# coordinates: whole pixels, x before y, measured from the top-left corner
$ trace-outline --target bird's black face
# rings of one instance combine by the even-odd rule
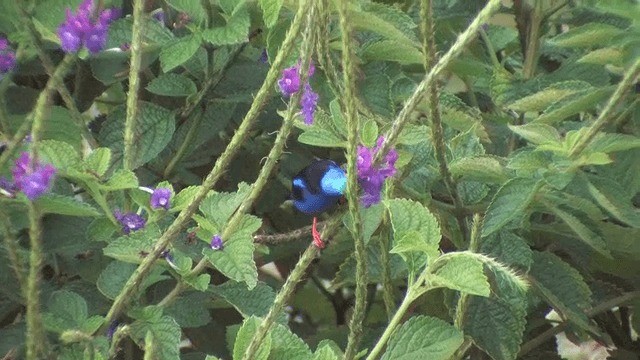
[[[342,169],[334,162],[330,160],[319,160],[312,163],[301,171],[293,178],[292,185],[292,198],[294,201],[294,206],[300,211],[307,214],[317,214],[326,211],[335,206],[342,195],[346,181],[346,175]]]

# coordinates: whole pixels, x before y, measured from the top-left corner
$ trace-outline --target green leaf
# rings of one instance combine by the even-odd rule
[[[431,133],[429,128],[425,125],[415,125],[409,124],[404,127],[400,134],[398,138],[398,143],[406,145],[413,145],[432,140],[431,139]]]
[[[449,359],[463,342],[464,338],[463,334],[452,325],[440,319],[427,316],[420,315],[412,317],[398,328],[393,334],[389,342],[388,348],[381,360],[410,360],[417,359],[444,360]]]
[[[161,234],[160,230],[157,225],[151,224],[144,228],[130,233],[130,234],[119,237],[107,245],[103,250],[105,255],[124,262],[134,263],[136,264],[141,262],[141,258],[152,251],[155,243]]]
[[[607,248],[606,243],[598,232],[598,228],[597,224],[587,217],[581,216],[576,212],[573,214],[563,210],[558,206],[547,204],[547,208],[554,214],[557,216],[575,232],[581,240],[593,249],[606,257],[611,258],[611,254]]]
[[[156,351],[158,355],[157,359],[170,360],[180,360],[180,352],[179,345],[182,333],[180,327],[173,318],[165,315],[148,319],[139,319],[130,324],[131,338],[141,347],[148,332],[152,333],[157,346]]]
[[[522,112],[542,111],[555,102],[567,96],[592,87],[589,83],[582,81],[565,81],[563,82],[555,83],[536,93],[526,96],[515,101],[510,104],[509,108],[515,111]]]
[[[395,40],[402,46],[419,48],[420,46],[416,40],[414,34],[408,33],[410,31],[407,27],[416,27],[415,23],[404,13],[390,6],[371,4],[369,9],[360,9],[355,5],[350,5],[349,11],[352,15],[350,18],[353,27],[358,30],[370,31],[381,35],[390,40]],[[406,29],[401,29],[399,23],[404,24]]]
[[[79,126],[74,120],[70,112],[65,108],[57,106],[51,106],[48,111],[50,112],[47,119],[43,124],[41,139],[56,140],[64,142],[73,146],[77,150],[82,150],[82,138]]]
[[[377,243],[378,241],[375,237],[367,246],[367,268],[368,274],[367,278],[370,283],[379,283],[383,281],[383,267],[380,253],[380,249]],[[355,284],[356,264],[355,255],[351,254],[340,267],[338,272],[335,277],[332,287],[337,288],[342,286]],[[402,258],[395,254],[391,254],[388,258],[388,267],[389,265],[392,280],[400,279],[407,276],[407,268]]]
[[[213,293],[221,297],[234,307],[243,317],[247,318],[251,316],[265,317],[267,314],[275,298],[275,294],[274,290],[263,282],[258,282],[255,288],[249,290],[245,284],[234,281],[228,281],[221,285],[215,286],[211,289]],[[283,311],[276,320],[281,323],[286,323],[286,315]]]
[[[133,171],[129,170],[122,169],[118,169],[109,179],[106,183],[98,185],[103,190],[107,191],[111,191],[137,188],[139,186],[137,177]]]
[[[244,354],[250,343],[256,331],[262,320],[253,316],[246,319],[237,334],[236,337],[233,350],[233,359],[242,359]],[[259,360],[266,360],[269,356],[272,345],[272,336],[271,332],[268,332],[261,342],[257,351],[252,359]]]
[[[182,190],[171,199],[171,207],[170,212],[176,212],[181,211],[191,203],[195,197],[197,193],[201,190],[202,186],[188,186]]]
[[[112,261],[100,274],[96,283],[98,290],[106,297],[113,300],[117,297],[124,286],[137,267],[135,264],[125,263],[118,261]],[[169,278],[170,277],[162,274],[165,270],[159,267],[154,267],[145,278],[140,287],[140,291],[143,291],[148,287],[162,280]]]
[[[299,135],[298,140],[300,143],[318,147],[341,148],[346,148],[346,141],[339,137],[339,136],[328,130],[319,128],[312,127]]]
[[[89,216],[96,217],[101,215],[102,213],[89,204],[81,201],[74,198],[53,193],[49,193],[37,199],[36,203],[42,213],[48,213],[72,216]]]
[[[549,40],[550,43],[557,46],[574,48],[585,47],[596,47],[599,45],[609,45],[612,38],[625,32],[626,31],[615,26],[602,23],[597,23],[594,22],[573,28]]]
[[[160,61],[163,72],[167,73],[171,70],[187,62],[196,52],[200,46],[201,40],[200,36],[197,34],[192,34],[175,40],[169,44],[162,47],[160,54]]]
[[[364,145],[368,147],[372,147],[376,145],[376,142],[378,138],[378,126],[376,122],[370,119],[365,121],[362,128],[361,133],[361,138]]]
[[[164,108],[149,102],[139,101],[136,128],[134,134],[134,144],[133,148],[134,158],[134,168],[140,167],[153,159],[164,149],[171,139],[175,129],[175,125],[174,116],[172,112]],[[113,166],[119,166],[122,160],[124,144],[123,136],[126,115],[124,106],[118,106],[109,115],[101,131],[99,136],[101,143],[109,147],[112,151]]]
[[[84,167],[99,178],[103,176],[109,168],[111,159],[111,150],[107,148],[100,147],[100,148],[93,149],[91,153],[87,157],[84,161]]]
[[[526,322],[526,296],[513,294],[506,301],[500,298],[468,297],[463,329],[464,334],[470,336],[476,345],[496,360],[515,360],[521,344]]]
[[[607,178],[593,175],[590,175],[586,181],[589,192],[599,205],[617,219],[635,228],[640,228],[640,214],[632,204],[633,200],[629,193],[624,190],[618,183]]]
[[[484,273],[484,269],[483,262],[471,253],[465,252],[453,252],[438,258],[429,268],[429,272],[433,275],[429,277],[429,281],[432,286],[440,286],[470,294],[486,297],[490,295],[490,288],[487,277]]]
[[[259,4],[262,10],[264,22],[267,28],[271,28],[275,24],[278,19],[279,15],[283,2],[283,0],[259,0]]]
[[[533,123],[542,123],[549,124],[556,123],[581,112],[594,108],[602,101],[610,96],[614,89],[613,85],[602,88],[585,90],[569,95],[554,103],[545,110],[542,115],[535,119]]]
[[[168,73],[167,74],[163,74],[154,79],[147,85],[146,89],[150,92],[158,95],[179,97],[192,95],[198,91],[196,85],[188,76],[180,74]]]
[[[532,201],[539,187],[539,181],[535,179],[523,178],[516,178],[509,181],[502,186],[495,195],[486,212],[482,230],[482,236],[486,237],[499,230],[511,221],[524,219],[526,215],[526,209]]]
[[[623,151],[633,149],[640,148],[640,137],[631,135],[612,133],[607,133],[599,132],[585,149],[585,152],[599,153],[606,153]]]
[[[387,202],[394,231],[393,238],[393,244],[391,252],[399,254],[407,264],[410,274],[416,274],[429,261],[436,258],[439,254],[438,247],[441,235],[439,226],[434,216],[423,206],[420,203],[404,199],[394,199]]]
[[[378,228],[382,221],[384,213],[384,207],[380,204],[376,204],[367,208],[361,207],[360,210],[360,217],[362,225],[362,236],[365,244],[368,244],[371,238],[374,233]],[[352,219],[351,214],[347,212],[343,218],[343,223],[347,229],[352,229]]]
[[[175,320],[182,328],[193,328],[203,326],[207,324],[211,321],[211,317],[207,308],[207,304],[211,301],[211,295],[209,294],[197,291],[193,291],[188,293],[180,295],[173,303],[166,307],[165,313],[175,319]]]
[[[286,359],[291,360],[311,360],[312,354],[307,344],[290,330],[286,325],[280,324],[276,324],[272,329],[272,344],[269,359],[272,360]]]
[[[506,169],[498,158],[490,156],[473,156],[471,157],[464,157],[450,164],[450,170],[452,175],[457,178],[461,178],[465,180],[476,181],[486,183],[491,183],[504,184],[508,179],[508,175]]]
[[[340,354],[337,350],[332,347],[330,343],[325,342],[320,344],[319,344],[313,356],[312,360],[338,360],[342,358],[343,354]]]
[[[203,254],[211,263],[217,269],[229,278],[237,281],[246,282],[249,289],[253,289],[257,283],[257,270],[253,256],[254,247],[253,234],[261,227],[261,220],[255,216],[249,215],[243,215],[237,228],[229,239],[223,239],[224,245],[224,249],[220,250],[215,250],[208,248],[203,249]]]
[[[70,144],[55,140],[43,140],[39,142],[39,155],[42,156],[42,162],[49,163],[52,165],[63,175],[70,171],[79,170],[82,162],[79,153]]]
[[[93,241],[101,241],[106,242],[110,241],[115,233],[120,231],[122,229],[118,226],[117,226],[106,217],[103,217],[93,220],[87,229],[87,233],[86,236],[88,240]]]
[[[195,278],[187,276],[182,278],[186,284],[187,284],[197,290],[203,292],[208,290],[209,285],[211,278],[212,277],[208,274],[201,274],[196,277]]]
[[[60,333],[66,330],[73,329],[80,329],[88,317],[88,311],[86,301],[79,295],[74,292],[66,291],[57,291],[52,293],[47,305],[48,311],[44,314],[43,319],[45,326],[48,330]]]
[[[395,40],[382,40],[370,44],[364,47],[362,55],[363,59],[369,61],[393,61],[404,65],[413,64],[422,64],[424,57],[419,49],[412,45],[398,42]]]
[[[188,0],[168,0],[167,3],[169,6],[181,12],[185,13],[189,15],[190,20],[194,21],[197,25],[203,24],[207,15],[205,10],[202,6],[202,3],[198,1]]]
[[[533,251],[533,262],[529,274],[538,293],[559,313],[562,318],[571,320],[584,329],[591,329],[590,321],[584,313],[591,308],[591,291],[578,271],[552,253]]]
[[[231,193],[222,192],[218,193],[212,193],[203,200],[200,205],[199,210],[204,214],[206,218],[214,223],[218,229],[222,229],[225,224],[227,223],[231,216],[238,208],[249,194],[251,187],[245,183],[240,183],[238,186],[238,191]]]
[[[513,125],[509,125],[509,128],[515,133],[529,142],[536,145],[543,144],[559,144],[561,140],[560,134],[558,132],[554,127],[545,124],[533,123],[529,123],[529,124],[517,126]]]
[[[213,28],[205,30],[202,34],[203,39],[214,45],[229,45],[242,43],[248,41],[248,34],[250,26],[250,16],[246,4],[243,2],[234,9],[225,26]]]
[[[487,237],[481,243],[479,252],[493,257],[509,266],[516,267],[528,271],[533,261],[531,249],[525,240],[511,232],[505,231],[498,231]]]

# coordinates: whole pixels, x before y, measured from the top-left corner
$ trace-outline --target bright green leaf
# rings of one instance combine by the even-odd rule
[[[196,52],[200,46],[201,40],[200,36],[197,34],[192,34],[175,40],[171,43],[163,47],[162,48],[160,54],[160,60],[163,72],[167,73],[171,70],[187,62]]]
[[[470,253],[464,252],[454,252],[440,258],[430,265],[429,272],[434,275],[429,277],[429,283],[433,286],[440,286],[470,294],[487,297],[490,293],[490,287],[486,276],[484,270],[483,262]]]
[[[42,213],[49,213],[72,216],[89,216],[96,217],[101,215],[102,213],[89,204],[74,198],[53,193],[49,193],[37,199],[36,203]]]
[[[265,24],[267,28],[271,28],[275,24],[278,19],[279,15],[283,2],[283,0],[259,0],[259,4],[261,8],[263,13],[263,17]]]
[[[412,317],[398,328],[393,334],[389,342],[387,350],[381,360],[409,360],[418,359],[445,360],[449,359],[463,342],[464,338],[463,334],[452,325],[440,319],[427,316],[420,315]]]
[[[253,316],[246,319],[237,334],[236,337],[233,350],[233,359],[242,359],[244,354],[256,332],[256,331],[262,320]],[[272,345],[272,339],[271,332],[267,332],[267,333],[263,340],[260,342],[259,347],[252,359],[259,360],[266,360],[269,356]]]
[[[84,165],[87,170],[94,174],[99,178],[103,176],[109,168],[111,159],[111,150],[107,148],[100,147],[93,150],[87,157],[84,161]]]
[[[197,89],[196,84],[188,77],[186,75],[170,73],[166,73],[161,75],[154,79],[147,85],[146,89],[150,92],[158,95],[179,97],[188,96],[196,93]]]
[[[521,178],[517,178],[509,181],[502,186],[495,195],[486,212],[482,230],[482,236],[485,237],[497,231],[510,222],[515,220],[524,219],[527,213],[526,210],[533,199],[539,187],[539,183],[537,179]]]

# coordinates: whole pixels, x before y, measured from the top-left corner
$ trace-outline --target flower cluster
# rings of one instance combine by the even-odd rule
[[[289,97],[300,90],[301,82],[300,75],[299,77],[300,62],[294,66],[284,69],[281,78],[277,81],[281,92],[285,97]],[[313,118],[319,97],[318,93],[315,93],[308,82],[303,86],[303,93],[300,101],[301,111],[305,124],[310,125],[313,123],[314,118]],[[308,72],[308,78],[312,77],[315,71],[314,63],[311,63]]]
[[[51,164],[42,164],[37,161],[33,160],[28,152],[23,152],[20,157],[16,160],[12,170],[13,182],[5,178],[0,179],[0,188],[5,195],[13,196],[17,192],[23,192],[27,198],[32,201],[49,191],[55,175],[56,170]]]
[[[146,220],[138,214],[134,213],[122,213],[118,210],[114,210],[114,216],[122,226],[122,232],[128,235],[131,231],[135,231],[144,228],[146,224]]]
[[[69,9],[67,9],[65,21],[58,28],[58,35],[63,50],[68,53],[76,53],[83,45],[93,54],[100,52],[106,44],[109,25],[121,15],[121,10],[117,8],[110,8],[98,12],[94,5],[94,0],[84,0],[79,6],[75,14]]]
[[[359,183],[364,192],[361,199],[363,206],[368,207],[381,201],[381,190],[386,178],[393,176],[396,172],[395,164],[398,158],[398,154],[395,149],[391,149],[384,157],[383,163],[377,166],[373,162],[383,143],[384,137],[380,136],[375,147],[369,148],[359,145],[357,151],[357,172]]]
[[[2,78],[2,75],[12,71],[15,66],[16,62],[16,58],[15,53],[9,46],[8,40],[0,36],[0,78]]]
[[[153,192],[150,198],[150,204],[153,209],[163,208],[167,210],[171,207],[170,206],[171,190],[167,188],[156,188]]]

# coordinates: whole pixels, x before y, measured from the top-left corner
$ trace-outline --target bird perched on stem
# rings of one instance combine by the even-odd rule
[[[296,209],[305,214],[314,215],[312,229],[313,242],[316,247],[322,249],[325,245],[317,229],[317,215],[333,208],[344,194],[347,180],[345,171],[337,164],[333,161],[329,160],[316,160],[298,173],[292,180],[292,195],[293,203]]]

